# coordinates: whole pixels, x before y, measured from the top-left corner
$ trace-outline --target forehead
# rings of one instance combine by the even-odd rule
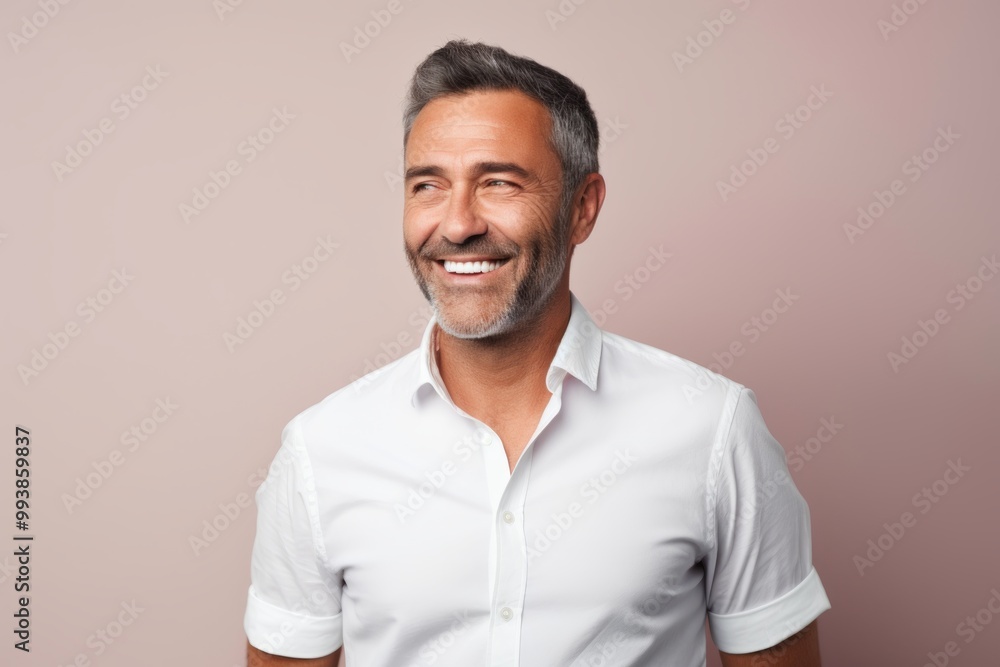
[[[438,158],[448,153],[466,153],[479,150],[486,152],[506,152],[511,158],[548,160],[554,156],[549,141],[551,122],[549,112],[541,102],[519,91],[508,90],[496,91],[491,90],[439,97],[426,104],[415,119],[406,146],[406,163],[422,162],[437,154]]]

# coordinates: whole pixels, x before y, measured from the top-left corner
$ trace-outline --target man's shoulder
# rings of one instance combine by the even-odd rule
[[[295,426],[306,431],[336,423],[342,425],[348,424],[352,421],[370,422],[374,416],[383,416],[403,399],[408,399],[407,391],[415,387],[419,371],[420,352],[418,348],[354,380],[334,391],[319,401],[309,406],[294,416],[285,427],[286,431]]]
[[[609,367],[616,369],[614,375],[627,381],[642,385],[648,384],[669,395],[678,397],[691,406],[713,404],[719,408],[731,401],[746,387],[734,380],[693,361],[668,351],[612,332],[602,331],[604,349]]]

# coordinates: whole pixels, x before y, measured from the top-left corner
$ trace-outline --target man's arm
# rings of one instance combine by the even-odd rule
[[[289,658],[266,653],[254,647],[248,641],[247,650],[247,667],[338,667],[343,647],[337,649],[334,653],[324,657],[315,659],[301,659]]]
[[[802,630],[769,649],[746,654],[731,654],[720,651],[721,660],[724,667],[821,667],[818,634],[817,620],[814,620]]]
[[[280,448],[255,494],[257,509],[257,528],[251,556],[250,577],[243,623],[249,645],[246,652],[249,666],[336,667],[340,653],[334,650],[343,647],[341,606],[342,574],[329,568],[321,533],[312,472],[298,418],[294,418],[282,431]],[[286,654],[284,656],[268,653],[267,649]],[[282,649],[273,648],[276,642]]]

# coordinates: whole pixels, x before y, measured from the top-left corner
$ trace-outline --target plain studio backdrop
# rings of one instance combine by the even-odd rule
[[[0,550],[0,608],[7,623],[0,664],[233,667],[245,664],[243,622],[256,511],[252,500],[290,418],[351,380],[415,348],[428,312],[402,250],[402,99],[413,68],[430,52],[456,36],[498,45],[563,72],[586,89],[602,126],[601,166],[609,191],[593,235],[572,258],[572,288],[602,327],[711,367],[755,390],[769,428],[786,449],[792,477],[811,508],[814,562],[833,605],[819,620],[824,665],[992,665],[1000,652],[998,507],[996,411],[1000,329],[996,163],[1000,6],[990,0],[615,2],[609,0],[296,2],[217,0],[162,2],[12,0],[3,4],[0,280],[4,284],[0,392],[7,442],[0,478],[8,546]],[[13,536],[31,534],[30,654],[15,650],[18,569]],[[30,430],[30,499],[26,531],[15,522],[15,427]]]

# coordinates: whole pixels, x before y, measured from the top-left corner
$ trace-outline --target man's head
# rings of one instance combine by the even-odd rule
[[[568,266],[573,247],[588,237],[604,198],[604,183],[598,172],[598,125],[584,91],[564,76],[529,59],[514,56],[497,47],[454,40],[432,54],[415,70],[404,118],[404,158],[406,173],[404,212],[404,245],[408,261],[422,291],[433,307],[439,324],[448,334],[463,338],[482,338],[516,330],[543,312],[560,286],[568,291]],[[488,264],[455,267],[449,260],[491,260]]]

